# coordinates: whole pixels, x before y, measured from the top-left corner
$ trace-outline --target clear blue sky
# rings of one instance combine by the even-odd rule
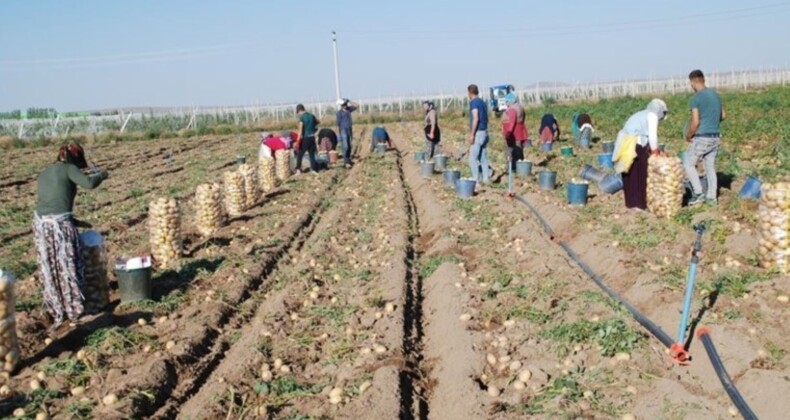
[[[463,90],[468,83],[488,84],[506,82],[522,86],[541,81],[571,82],[684,75],[693,68],[724,71],[786,66],[790,51],[790,1],[762,0],[632,1],[414,1],[293,1],[101,0],[1,0],[0,9],[0,110],[51,106],[63,111],[130,106],[235,105],[335,99],[330,30],[338,30],[342,95],[351,98]]]

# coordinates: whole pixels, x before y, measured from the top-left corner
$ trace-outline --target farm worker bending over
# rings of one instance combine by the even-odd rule
[[[377,143],[386,143],[388,149],[392,147],[391,140],[385,128],[378,126],[373,129],[372,136],[371,151],[373,151]]]
[[[352,131],[352,117],[351,113],[358,108],[358,104],[347,99],[338,99],[337,104],[339,107],[337,114],[337,122],[342,150],[345,167],[349,169],[351,165]]]
[[[515,162],[524,158],[523,149],[524,145],[528,140],[528,133],[525,124],[525,112],[522,106],[518,102],[517,96],[512,92],[504,97],[508,107],[503,117],[502,124],[503,136],[505,140],[508,152],[508,159],[513,169],[515,169]]]
[[[593,131],[594,131],[592,123],[591,118],[587,113],[583,113],[578,116],[577,123],[579,127],[579,139],[580,143],[591,144]]]
[[[648,160],[651,154],[660,155],[658,147],[658,129],[659,121],[665,120],[669,109],[661,99],[653,99],[645,109],[634,114],[628,119],[623,128],[618,134],[614,150],[614,159],[617,171],[622,173],[622,177],[626,208],[645,210],[647,206],[647,186]]]
[[[695,93],[690,102],[691,118],[685,137],[689,145],[684,156],[684,169],[693,189],[693,195],[689,201],[689,205],[695,205],[707,201],[715,204],[717,199],[717,178],[715,166],[715,162],[721,142],[720,133],[720,123],[725,119],[726,113],[719,95],[713,90],[706,87],[704,76],[701,70],[694,70],[689,75],[690,84]],[[696,165],[700,159],[703,159],[708,184],[707,197],[703,197],[701,184]]]
[[[296,173],[301,174],[302,160],[306,151],[309,155],[310,167],[313,172],[318,172],[318,167],[316,157],[317,148],[315,135],[317,126],[319,122],[314,115],[306,111],[304,105],[298,104],[296,108],[297,115],[299,116],[299,127],[297,133],[297,137],[295,141],[296,159]]]
[[[426,160],[432,160],[435,154],[436,146],[441,142],[441,135],[438,123],[438,115],[433,102],[427,100],[423,102],[423,107],[425,111],[425,124],[424,129],[426,141],[425,142],[425,150]]]
[[[486,104],[479,96],[479,90],[476,84],[470,84],[467,89],[468,97],[470,101],[469,110],[470,110],[469,117],[470,122],[469,135],[470,150],[469,163],[473,179],[486,185],[493,174],[488,161],[487,152],[487,147],[489,142],[488,125],[488,112]]]
[[[290,137],[286,139],[279,136],[275,136],[270,133],[264,133],[260,136],[262,137],[259,153],[259,160],[265,156],[270,158],[274,158],[277,151],[280,150],[285,150],[289,149],[291,144]]]
[[[318,131],[319,146],[319,150],[322,151],[328,152],[335,149],[338,143],[338,139],[336,133],[332,129],[328,128],[323,128]]]
[[[53,319],[52,330],[61,325],[66,318],[75,321],[83,315],[85,308],[85,299],[82,289],[84,285],[84,264],[82,258],[77,223],[72,214],[74,200],[77,192],[77,186],[90,189],[97,188],[108,175],[106,171],[87,176],[80,170],[87,168],[87,164],[83,150],[79,144],[72,142],[60,148],[56,162],[48,166],[37,176],[37,205],[34,215],[33,230],[38,260],[39,278],[43,286],[43,299],[48,312]]]
[[[553,114],[544,114],[541,120],[540,130],[539,128],[540,139],[542,143],[549,143],[554,142],[559,140],[560,132],[559,124]]]

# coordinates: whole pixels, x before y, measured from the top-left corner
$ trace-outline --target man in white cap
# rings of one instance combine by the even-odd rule
[[[337,116],[337,122],[338,130],[344,163],[346,168],[351,168],[352,131],[352,118],[351,113],[358,108],[358,104],[347,99],[338,99],[337,102],[338,107]]]

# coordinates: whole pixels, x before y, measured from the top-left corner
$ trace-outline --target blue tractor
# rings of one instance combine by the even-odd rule
[[[515,91],[514,85],[497,85],[490,87],[489,95],[489,107],[494,113],[496,117],[500,117],[503,112],[508,108],[505,101],[505,96],[510,93]]]

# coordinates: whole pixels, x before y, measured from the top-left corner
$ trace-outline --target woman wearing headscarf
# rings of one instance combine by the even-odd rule
[[[72,142],[60,148],[56,162],[46,167],[39,175],[37,181],[37,205],[34,215],[33,229],[38,258],[39,278],[43,286],[43,299],[46,307],[54,322],[53,328],[60,326],[66,318],[75,321],[83,315],[85,308],[85,298],[82,290],[84,283],[83,273],[84,269],[76,220],[72,215],[74,201],[77,191],[77,186],[90,189],[97,188],[108,175],[105,170],[88,176],[81,171],[88,167],[83,150],[79,144]]]
[[[542,143],[551,143],[559,140],[560,132],[559,124],[553,114],[544,114],[541,120],[541,124],[539,129],[539,133],[540,139]]]
[[[429,160],[433,159],[436,147],[439,143],[441,139],[441,135],[438,123],[438,115],[433,102],[427,100],[423,102],[423,106],[425,113],[425,125],[424,129],[425,135],[425,151],[426,159]]]
[[[626,207],[632,209],[645,210],[647,206],[647,185],[648,161],[651,154],[656,155],[661,154],[658,145],[658,128],[659,122],[665,120],[668,110],[665,102],[659,99],[653,99],[645,109],[634,114],[627,120],[622,130],[618,133],[614,153],[617,171],[622,173],[623,187]]]
[[[506,103],[508,108],[503,116],[502,124],[503,136],[505,140],[508,151],[508,158],[511,163],[511,167],[515,170],[515,162],[524,158],[523,149],[524,145],[528,140],[528,133],[525,124],[525,112],[522,106],[518,102],[517,96],[513,93],[509,93],[505,98]]]

